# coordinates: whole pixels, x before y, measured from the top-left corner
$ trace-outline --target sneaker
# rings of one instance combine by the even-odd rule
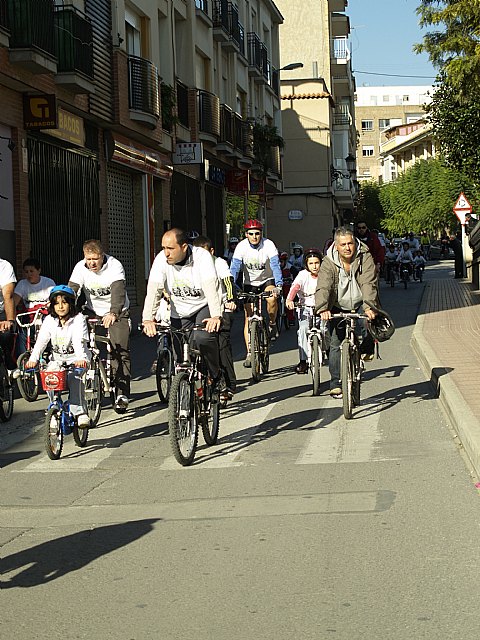
[[[217,378],[213,380],[213,383],[216,387],[219,392],[222,393],[226,391],[227,387],[225,379],[223,373],[220,373],[217,377]]]
[[[243,366],[246,368],[251,368],[251,357],[250,353],[248,353],[243,363]]]
[[[307,361],[300,361],[298,365],[296,366],[295,371],[298,374],[306,374],[308,371],[308,366],[306,362]]]
[[[289,325],[290,327],[294,327],[295,325],[295,320],[289,320]]]
[[[114,410],[118,413],[123,413],[127,410],[129,403],[129,402],[128,398],[124,395],[119,395],[116,399],[114,405]]]
[[[80,414],[77,418],[77,424],[79,428],[84,429],[89,427],[90,425],[90,419],[88,415],[86,414]]]
[[[342,389],[339,387],[335,387],[331,389],[330,390],[330,396],[335,399],[341,399],[342,397]]]
[[[11,375],[12,379],[16,380],[17,379],[20,377],[21,377],[21,370],[17,368],[11,372]]]
[[[155,360],[151,366],[150,371],[153,374],[155,374],[157,370],[157,360]]]
[[[373,361],[374,357],[374,354],[368,353],[362,353],[360,357],[364,362],[368,362]]]

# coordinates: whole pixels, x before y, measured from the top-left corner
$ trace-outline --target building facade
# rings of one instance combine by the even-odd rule
[[[142,302],[148,271],[165,229],[176,225],[210,234],[219,252],[225,241],[225,190],[241,180],[247,190],[249,169],[254,165],[254,134],[263,126],[281,126],[278,80],[279,54],[278,30],[283,18],[272,0],[252,0],[235,3],[223,0],[74,0],[68,3],[61,0],[0,1],[0,197],[0,255],[16,265],[18,275],[24,258],[33,254],[40,259],[45,274],[66,282],[86,238],[100,237],[108,250],[125,265],[129,295],[134,304]],[[262,191],[281,189],[280,153],[277,148],[261,177]]]
[[[282,125],[285,142],[284,161],[284,191],[272,199],[272,208],[268,213],[270,235],[282,249],[287,249],[298,242],[306,248],[313,245],[322,245],[331,234],[332,228],[352,219],[356,192],[355,160],[356,138],[354,112],[354,99],[355,82],[352,72],[349,40],[350,28],[349,19],[345,12],[348,4],[345,0],[329,0],[325,2],[306,0],[301,3],[293,3],[288,0],[278,0],[278,4],[285,20],[280,33],[281,58],[287,69],[281,71]],[[303,68],[288,71],[288,66],[297,62],[303,64]]]
[[[384,132],[385,141],[380,144],[380,157],[381,173],[380,180],[385,183],[394,180],[398,175],[414,165],[419,160],[427,160],[436,156],[436,150],[432,132],[433,126],[422,119],[412,123],[396,125],[389,128]]]
[[[429,104],[434,88],[430,86],[385,86],[381,87],[357,87],[355,94],[355,109],[356,127],[359,134],[357,153],[358,181],[373,180],[379,181],[395,179],[397,168],[396,164],[384,155],[382,145],[387,141],[386,132],[400,125],[409,125],[423,119],[425,115],[424,105]]]

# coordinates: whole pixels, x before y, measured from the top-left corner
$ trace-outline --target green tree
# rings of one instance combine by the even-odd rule
[[[382,224],[392,235],[402,235],[409,231],[417,233],[426,230],[431,234],[436,235],[444,229],[455,228],[459,223],[452,210],[459,193],[463,190],[475,208],[478,203],[475,188],[464,174],[447,166],[440,158],[419,161],[406,171],[400,175],[396,181],[385,184],[380,189],[379,197],[385,213]]]
[[[379,229],[383,227],[382,222],[384,215],[383,207],[379,197],[380,187],[378,183],[374,180],[362,182],[360,185],[357,206],[356,218],[357,220],[361,219],[365,221],[370,229]]]
[[[235,236],[240,238],[243,236],[244,214],[244,199],[242,196],[238,196],[231,194],[227,194],[226,199],[226,221],[230,226],[230,236]],[[249,219],[253,219],[257,218],[259,207],[259,196],[249,196],[248,203],[248,215]]]
[[[417,10],[421,27],[425,28],[434,27],[424,37],[422,43],[416,45],[414,49],[417,53],[426,52],[437,69],[442,72],[450,85],[455,88],[460,95],[466,97],[473,93],[480,94],[480,89],[478,81],[480,74],[480,2],[476,0],[422,0]]]

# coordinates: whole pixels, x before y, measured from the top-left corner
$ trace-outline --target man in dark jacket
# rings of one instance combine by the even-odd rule
[[[376,233],[368,229],[366,222],[360,219],[356,224],[356,236],[362,243],[366,244],[372,255],[378,275],[385,259],[385,249],[382,245]]]
[[[340,227],[335,231],[334,243],[329,249],[321,265],[317,283],[315,298],[316,313],[320,315],[321,319],[326,321],[331,319],[332,314],[342,312],[355,312],[363,305],[364,312],[371,320],[376,316],[374,308],[379,308],[376,266],[369,250],[364,244],[354,237],[352,231],[345,227]],[[329,368],[331,377],[330,388],[330,396],[341,399],[340,372],[340,345],[345,336],[344,325],[336,321],[330,322],[331,340],[329,360]]]
[[[454,251],[455,269],[455,278],[464,278],[464,271],[463,250],[461,241],[454,235],[450,235],[449,240],[449,244],[450,248]]]

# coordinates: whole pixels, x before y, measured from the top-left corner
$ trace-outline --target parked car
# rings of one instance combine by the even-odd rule
[[[441,252],[442,244],[440,240],[434,240],[430,246],[430,260],[436,259],[440,259],[442,256]],[[448,255],[443,257],[450,259],[454,259],[454,253],[452,249],[448,246]]]

